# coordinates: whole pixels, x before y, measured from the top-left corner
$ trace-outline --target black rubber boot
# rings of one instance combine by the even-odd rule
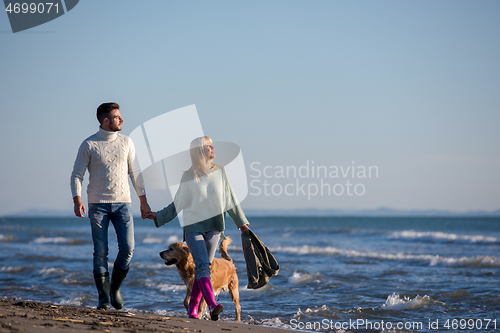
[[[126,276],[128,272],[128,268],[126,271],[121,270],[116,264],[114,266],[111,279],[110,290],[111,305],[116,309],[122,309],[124,304],[120,291],[120,287]]]
[[[102,274],[95,274],[94,277],[95,282],[98,292],[99,301],[98,304],[97,309],[109,310],[110,308],[110,286],[109,273],[106,273]]]

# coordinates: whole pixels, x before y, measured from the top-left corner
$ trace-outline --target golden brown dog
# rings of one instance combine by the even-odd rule
[[[211,267],[211,281],[214,294],[218,294],[221,290],[228,291],[235,305],[236,321],[241,321],[241,308],[239,303],[238,278],[236,272],[236,268],[226,249],[232,240],[228,237],[222,241],[219,247],[219,252],[224,259],[214,258]],[[182,279],[187,288],[187,292],[184,301],[184,305],[187,311],[193,283],[195,277],[194,272],[195,265],[191,254],[187,245],[181,242],[177,242],[169,245],[168,249],[160,253],[161,258],[165,260],[165,265],[171,265],[175,264]],[[207,305],[202,297],[198,310],[200,319]]]

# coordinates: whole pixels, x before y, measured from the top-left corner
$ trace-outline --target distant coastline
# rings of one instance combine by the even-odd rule
[[[329,217],[342,216],[347,217],[351,216],[366,217],[500,217],[500,209],[493,211],[485,211],[481,210],[473,211],[457,212],[445,210],[430,209],[426,210],[403,210],[381,207],[382,208],[370,209],[316,209],[312,208],[306,209],[293,209],[289,210],[283,209],[278,209],[272,210],[264,209],[260,210],[256,209],[245,209],[245,214],[250,217],[279,216],[306,216]],[[72,211],[62,210],[52,210],[33,209],[11,214],[0,215],[1,218],[18,217],[74,217]],[[141,214],[135,212],[137,216]]]

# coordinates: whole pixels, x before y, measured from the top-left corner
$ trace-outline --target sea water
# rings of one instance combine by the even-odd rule
[[[423,218],[369,217],[249,217],[251,228],[270,249],[279,262],[281,271],[264,287],[257,290],[248,290],[246,270],[239,232],[229,218],[226,222],[226,234],[234,240],[228,251],[238,269],[242,322],[298,330],[333,332],[358,332],[379,331],[400,332],[459,331],[478,332],[500,330],[500,218],[449,217]],[[0,224],[0,297],[32,300],[56,304],[95,307],[98,302],[92,274],[92,243],[88,219],[68,218],[2,218]],[[129,274],[122,287],[126,310],[147,312],[165,315],[187,316],[183,305],[186,289],[174,266],[166,266],[158,254],[172,242],[182,241],[182,229],[174,222],[157,229],[152,221],[135,218],[136,246]],[[234,307],[228,293],[218,295],[225,308],[220,320],[234,321]],[[116,234],[110,224],[110,271],[117,252]]]

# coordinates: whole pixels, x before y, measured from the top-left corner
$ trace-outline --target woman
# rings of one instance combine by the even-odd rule
[[[218,316],[223,310],[223,306],[215,302],[210,276],[210,266],[215,254],[220,237],[224,237],[223,232],[225,225],[225,212],[227,211],[238,228],[242,231],[249,229],[247,219],[238,203],[223,167],[214,164],[212,160],[215,156],[215,151],[210,138],[206,136],[194,139],[191,143],[190,150],[192,166],[183,174],[179,188],[172,203],[159,212],[147,214],[147,218],[154,219],[155,225],[159,227],[169,222],[176,217],[179,212],[183,210],[183,224],[184,238],[192,254],[195,265],[195,279],[193,283],[188,310],[189,317],[198,318],[197,309],[203,295],[209,308],[212,320],[218,320]]]

